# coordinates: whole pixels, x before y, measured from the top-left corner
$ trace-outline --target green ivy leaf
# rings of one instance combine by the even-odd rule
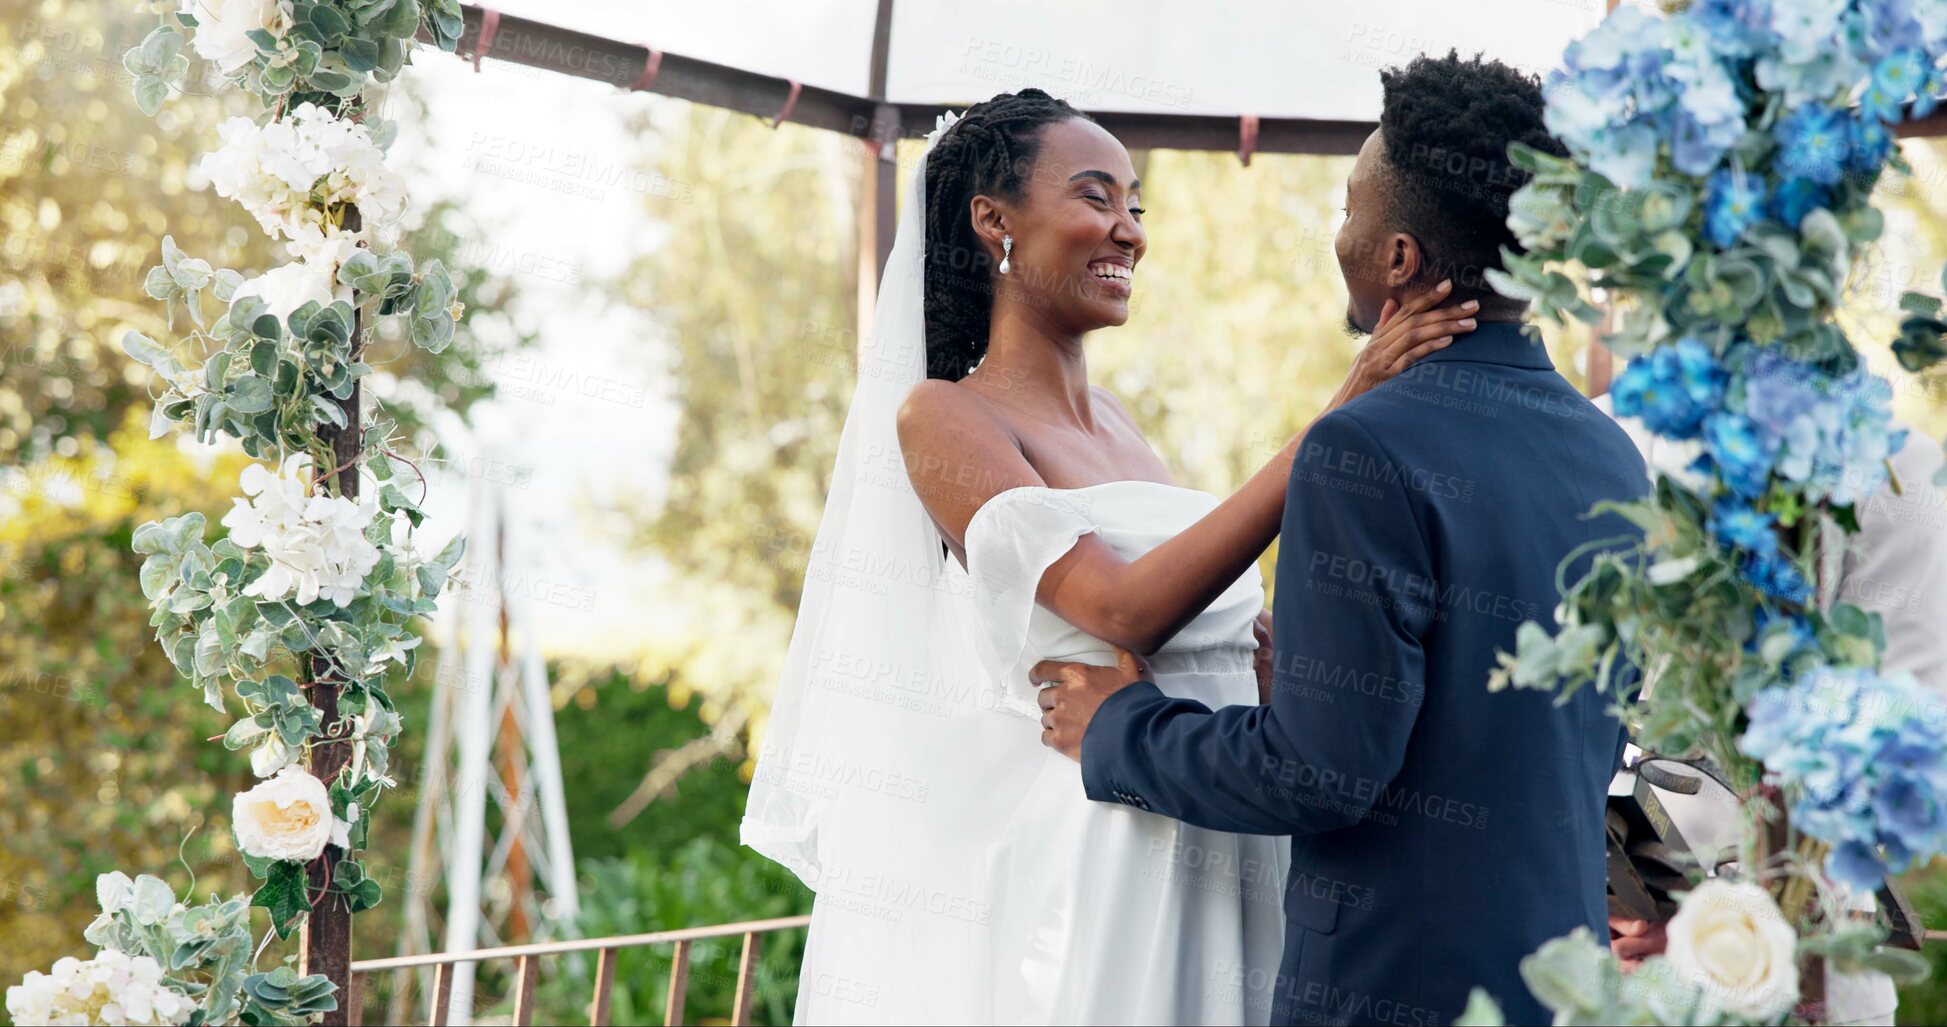
[[[308,885],[304,864],[288,861],[277,861],[269,868],[264,882],[252,895],[251,906],[269,910],[272,924],[281,939],[289,938],[309,910],[307,890]]]

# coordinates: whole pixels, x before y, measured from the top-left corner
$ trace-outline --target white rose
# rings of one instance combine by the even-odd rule
[[[1712,879],[1687,894],[1667,928],[1668,945],[1666,957],[1675,970],[1722,1007],[1748,1019],[1761,1022],[1773,1021],[1793,1008],[1798,999],[1798,970],[1794,956],[1797,935],[1764,888],[1752,883]]]
[[[344,827],[332,816],[327,788],[321,780],[301,768],[289,767],[270,779],[235,797],[233,804],[233,828],[241,851],[253,857],[303,862],[316,858],[328,842],[342,840]]]
[[[248,37],[247,32],[261,29],[280,39],[291,25],[291,11],[288,4],[277,0],[183,0],[181,10],[198,20],[192,39],[192,46],[200,56],[215,63],[227,74],[234,73],[255,59],[259,51],[257,44]]]

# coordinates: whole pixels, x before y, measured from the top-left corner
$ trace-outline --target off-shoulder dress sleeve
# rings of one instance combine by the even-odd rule
[[[996,494],[974,513],[964,538],[968,576],[973,580],[979,624],[975,633],[983,659],[983,671],[997,681],[1001,705],[1038,721],[1041,715],[1028,674],[1034,661],[1030,647],[1030,627],[1039,581],[1049,566],[1071,550],[1079,538],[1096,530],[1070,492],[1038,486],[1022,486]]]

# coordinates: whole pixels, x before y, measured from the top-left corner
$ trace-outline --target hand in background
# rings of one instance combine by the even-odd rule
[[[1667,946],[1666,923],[1660,921],[1655,923],[1613,916],[1609,917],[1612,951],[1625,971],[1633,971],[1648,957],[1663,953]]]

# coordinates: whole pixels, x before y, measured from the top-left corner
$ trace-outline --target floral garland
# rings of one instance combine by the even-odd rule
[[[1890,385],[1867,368],[1832,318],[1857,256],[1883,229],[1869,196],[1887,166],[1905,174],[1888,124],[1929,114],[1947,90],[1947,0],[1698,0],[1661,14],[1623,5],[1574,45],[1547,82],[1546,122],[1570,154],[1564,159],[1517,145],[1510,157],[1532,176],[1513,198],[1509,223],[1527,253],[1504,253],[1506,273],[1489,271],[1496,287],[1558,322],[1598,318],[1586,288],[1604,290],[1622,316],[1606,344],[1632,361],[1613,385],[1614,409],[1697,456],[1683,473],[1660,477],[1649,499],[1597,507],[1626,517],[1645,532],[1640,543],[1596,553],[1564,594],[1554,633],[1530,621],[1494,675],[1491,688],[1617,688],[1616,709],[1648,753],[1710,760],[1748,807],[1736,874],[1708,879],[1686,894],[1668,927],[1669,949],[1625,976],[1605,945],[1582,928],[1523,961],[1524,980],[1561,1023],[1778,1023],[1801,1004],[1798,961],[1819,956],[1840,970],[1925,971],[1915,954],[1886,947],[1884,930],[1844,916],[1843,897],[1947,850],[1947,739],[1912,677],[1878,672],[1885,641],[1879,617],[1846,603],[1820,603],[1819,554],[1858,530],[1856,503],[1893,486],[1888,459],[1908,440],[1891,426]],[[1909,292],[1895,357],[1916,373],[1947,356],[1939,299]],[[1611,673],[1624,662],[1652,670],[1653,696]],[[1498,1023],[1500,1011],[1477,989],[1466,1022]]]
[[[205,543],[205,517],[196,512],[143,524],[132,538],[157,640],[212,708],[243,710],[221,739],[229,750],[247,749],[260,784],[234,797],[232,827],[237,849],[259,884],[253,893],[188,907],[157,877],[109,873],[97,880],[101,913],[84,934],[100,951],[91,961],[67,959],[7,990],[7,1010],[18,1022],[301,1024],[337,1008],[334,981],[283,967],[255,973],[250,910],[264,907],[278,936],[288,937],[319,902],[343,903],[354,914],[380,902],[380,888],[352,852],[365,846],[371,806],[389,785],[387,755],[402,725],[384,682],[395,665],[410,675],[418,643],[410,621],[428,614],[465,546],[461,538],[432,555],[414,545],[423,512],[402,486],[389,423],[364,426],[348,441],[356,384],[370,369],[359,357],[377,318],[403,318],[413,343],[434,354],[450,344],[461,311],[446,269],[394,248],[406,190],[383,156],[394,127],[368,116],[366,88],[391,81],[408,61],[416,35],[454,51],[464,23],[454,0],[154,0],[159,26],[124,58],[139,107],[153,115],[189,69],[186,44],[264,106],[258,118],[230,118],[200,169],[218,194],[240,202],[292,260],[251,278],[184,254],[168,236],[144,286],[148,295],[186,313],[192,330],[172,347],[130,331],[123,347],[165,385],[151,417],[151,438],[181,429],[206,442],[227,434],[260,462],[244,469],[223,538]],[[328,781],[305,769],[312,748],[347,745],[349,757]],[[314,895],[307,874],[331,845],[342,851],[325,891]],[[328,681],[337,691],[333,723],[308,698],[307,689]],[[344,496],[341,473],[365,472],[377,487]]]

